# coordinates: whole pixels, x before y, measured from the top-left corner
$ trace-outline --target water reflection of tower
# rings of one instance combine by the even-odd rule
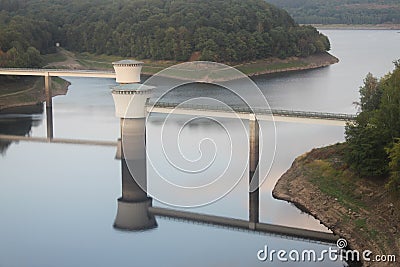
[[[157,226],[155,217],[148,212],[148,208],[152,206],[152,198],[148,197],[146,191],[147,180],[146,161],[145,138],[145,118],[146,114],[145,105],[147,100],[151,95],[152,88],[151,87],[140,84],[140,74],[142,62],[130,60],[124,60],[113,63],[116,74],[116,81],[120,84],[114,87],[112,93],[115,105],[116,116],[120,118],[121,130],[120,150],[117,156],[121,159],[122,183],[122,195],[118,200],[118,209],[114,225],[115,229],[132,230],[141,230],[153,228]]]

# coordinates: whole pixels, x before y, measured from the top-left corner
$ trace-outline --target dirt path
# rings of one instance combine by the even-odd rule
[[[34,89],[36,89],[34,88],[38,85],[35,84],[31,87],[20,91],[4,94],[0,95],[0,98],[12,96],[21,94],[26,93]]]
[[[60,49],[59,51],[61,51],[59,53],[66,57],[66,60],[59,62],[54,62],[50,63],[43,68],[45,68],[50,66],[54,68],[60,67],[70,69],[84,69],[84,67],[77,61],[75,56],[74,53],[71,52],[64,49]]]

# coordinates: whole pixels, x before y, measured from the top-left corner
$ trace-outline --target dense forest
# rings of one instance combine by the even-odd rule
[[[335,0],[265,0],[288,11],[290,15],[294,18],[296,22],[303,24],[384,24],[388,23],[393,24],[400,24],[400,0]]]
[[[358,116],[355,123],[347,125],[346,130],[346,142],[347,146],[346,155],[346,159],[350,166],[360,175],[364,177],[375,177],[379,179],[385,179],[389,176],[388,188],[400,192],[400,86],[400,60],[395,63],[395,70],[382,78],[378,79],[371,74],[367,75],[364,81],[364,85],[360,89],[360,100],[357,104],[361,111]]]
[[[22,67],[41,66],[41,54],[54,52],[56,43],[69,50],[77,52],[87,52],[99,54],[109,54],[142,59],[187,61],[191,59],[224,62],[241,62],[270,57],[286,58],[292,56],[302,57],[330,50],[329,39],[310,26],[300,26],[283,10],[275,7],[262,0],[92,0],[0,0],[0,67]]]

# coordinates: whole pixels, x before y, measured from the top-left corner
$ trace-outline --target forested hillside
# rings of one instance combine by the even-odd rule
[[[57,42],[63,47],[76,52],[87,52],[99,54],[109,54],[142,59],[186,61],[191,59],[209,60],[223,62],[241,62],[270,57],[306,56],[330,50],[329,39],[310,26],[298,26],[286,11],[275,7],[262,0],[89,0],[0,0],[0,66],[14,67],[37,66],[41,64],[40,55],[53,51]]]
[[[303,24],[384,24],[388,23],[393,24],[400,24],[400,0],[335,0],[265,0],[288,11],[290,15],[294,18],[296,22]]]

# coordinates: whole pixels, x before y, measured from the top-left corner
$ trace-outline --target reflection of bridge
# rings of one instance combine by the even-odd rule
[[[179,115],[194,115],[210,117],[217,117],[234,118],[249,119],[249,114],[255,114],[259,121],[267,120],[271,120],[273,115],[274,121],[308,123],[344,126],[347,122],[355,119],[357,115],[338,113],[315,112],[303,111],[299,111],[275,109],[257,108],[251,108],[243,106],[222,106],[199,104],[182,104],[166,102],[159,102],[155,103],[147,103],[147,111],[155,113],[168,113]]]
[[[157,227],[156,217],[163,217],[178,220],[216,226],[226,227],[230,229],[248,231],[250,232],[277,235],[285,238],[289,238],[333,244],[337,241],[338,237],[332,233],[266,223],[260,222],[259,217],[260,208],[259,193],[259,187],[253,192],[248,192],[248,220],[201,213],[197,213],[184,210],[159,207],[152,207],[152,198],[148,196],[147,191],[148,178],[147,175],[147,154],[145,146],[145,119],[127,119],[121,118],[121,136],[119,148],[123,151],[116,157],[121,160],[122,188],[122,195],[118,200],[118,209],[114,225],[115,228],[121,230],[141,231],[152,228]],[[258,122],[253,120],[249,124],[250,141],[249,144],[249,190],[254,178],[258,183],[259,175],[257,166],[258,164],[258,152],[259,148],[258,133]],[[175,191],[174,196],[180,198],[182,191]],[[199,194],[192,190],[191,197]],[[160,184],[152,182],[153,186],[160,186]],[[170,188],[161,188],[168,191]],[[150,179],[157,179],[157,177],[153,177]]]
[[[294,238],[302,240],[308,240],[326,243],[335,243],[338,238],[337,236],[331,233],[278,225],[258,222],[259,205],[258,201],[253,201],[254,195],[250,194],[249,197],[249,220],[245,220],[205,214],[196,213],[178,210],[169,209],[158,207],[148,207],[148,212],[151,216],[164,217],[185,221],[225,227],[233,229],[244,230],[257,233],[271,234],[289,238]],[[0,140],[17,141],[24,141],[46,143],[52,143],[101,146],[112,146],[117,147],[117,142],[109,141],[82,140],[58,138],[47,138],[27,136],[5,135],[0,135]],[[123,188],[123,191],[131,190],[134,180],[127,171],[123,169],[122,172],[124,183],[127,189]],[[136,216],[136,221],[139,220],[141,215],[134,213],[128,216],[130,220],[132,216]]]
[[[76,139],[61,138],[45,137],[22,136],[18,135],[12,135],[0,134],[0,142],[1,140],[12,141],[26,141],[30,142],[47,143],[71,144],[78,145],[83,145],[102,146],[106,146],[117,147],[117,142],[111,141],[92,140]]]
[[[180,220],[219,226],[235,229],[246,230],[254,232],[279,235],[280,236],[322,242],[331,243],[335,243],[339,237],[331,233],[298,228],[266,223],[254,222],[246,220],[224,217],[213,215],[203,214],[157,207],[148,207],[149,213],[155,216],[170,218]]]

